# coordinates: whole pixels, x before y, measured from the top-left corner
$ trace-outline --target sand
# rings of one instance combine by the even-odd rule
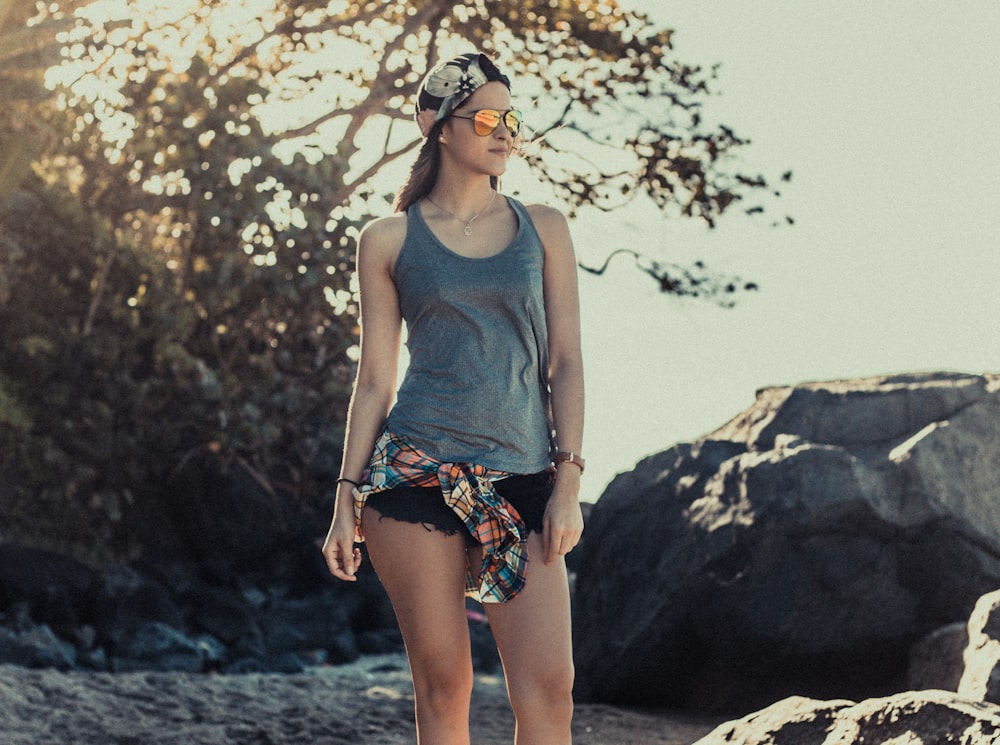
[[[93,673],[35,670],[0,665],[0,741],[5,745],[285,745],[347,745],[411,745],[415,742],[410,681],[403,655],[365,657],[352,665],[319,667],[302,674],[205,675],[178,673]],[[578,704],[574,722],[574,745],[690,745],[721,722],[705,717]],[[472,717],[472,744],[477,745],[512,743],[514,722],[499,677],[478,675],[474,687]]]

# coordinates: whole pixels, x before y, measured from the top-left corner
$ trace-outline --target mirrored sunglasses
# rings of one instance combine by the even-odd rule
[[[480,109],[472,112],[472,116],[451,115],[455,118],[472,120],[475,133],[480,136],[487,136],[493,133],[502,121],[512,137],[517,137],[522,124],[522,112],[513,109],[505,111],[491,109]]]

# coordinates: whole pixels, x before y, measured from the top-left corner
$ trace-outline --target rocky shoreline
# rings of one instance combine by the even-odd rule
[[[405,656],[397,654],[363,656],[351,664],[316,666],[295,674],[255,673],[231,675],[166,672],[113,673],[27,669],[8,665],[0,666],[0,739],[6,745],[66,745],[70,743],[102,745],[349,745],[411,745],[415,740],[410,681]],[[634,710],[596,704],[579,706],[575,717],[573,741],[579,745],[690,745],[720,723],[718,718]],[[514,722],[500,676],[478,673],[473,696],[473,743],[495,745],[512,742]]]

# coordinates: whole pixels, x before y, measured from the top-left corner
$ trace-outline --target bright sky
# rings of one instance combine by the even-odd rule
[[[754,141],[742,154],[743,170],[775,177],[788,168],[795,176],[760,221],[733,215],[713,231],[644,214],[574,226],[579,257],[591,263],[621,244],[660,246],[663,258],[699,256],[715,267],[759,282],[762,289],[731,310],[665,297],[624,259],[602,278],[581,274],[588,397],[584,499],[597,500],[609,480],[648,454],[708,433],[750,405],[758,387],[909,371],[1000,372],[1000,4],[994,0],[868,0],[695,3],[680,0],[620,0],[674,28],[677,58],[692,64],[722,63],[708,115]],[[797,220],[795,227],[771,229],[770,222],[788,213]]]

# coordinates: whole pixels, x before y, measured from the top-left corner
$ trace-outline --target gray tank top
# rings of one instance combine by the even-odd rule
[[[526,210],[519,201],[507,198],[518,219],[518,230],[512,242],[498,254],[482,259],[463,257],[444,246],[429,229],[416,203],[408,208],[406,236],[393,270],[406,330],[409,364],[385,428],[440,462],[471,463],[511,473],[534,473],[545,469],[550,463],[551,431],[548,384],[548,348],[543,295],[543,245]]]

